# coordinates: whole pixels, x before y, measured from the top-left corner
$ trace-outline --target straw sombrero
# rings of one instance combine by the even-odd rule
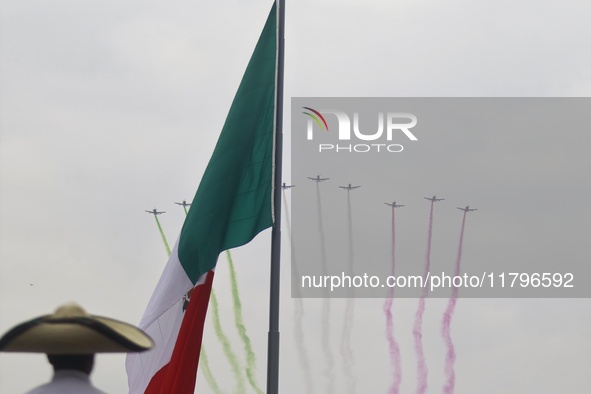
[[[0,340],[0,351],[9,352],[29,352],[55,354],[83,354],[113,352],[140,352],[152,348],[154,342],[144,332],[132,325],[116,320],[100,316],[90,315],[80,306],[74,302],[60,306],[52,315],[41,316],[18,325],[7,332]]]

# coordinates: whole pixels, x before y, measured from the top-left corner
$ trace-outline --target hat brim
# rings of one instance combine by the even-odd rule
[[[56,318],[55,315],[46,315],[23,323],[13,328],[0,339],[0,351],[9,352],[25,352],[55,354],[80,354],[126,352],[139,352],[147,350],[153,347],[153,340],[142,331],[132,325],[116,320],[100,316],[92,315]]]

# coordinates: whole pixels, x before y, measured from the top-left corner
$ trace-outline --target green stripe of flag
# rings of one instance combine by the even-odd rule
[[[231,107],[217,144],[201,181],[182,229],[178,249],[179,260],[191,281],[195,283],[201,275],[214,267],[219,254],[225,250],[243,245],[253,239],[258,233],[272,225],[272,184],[276,57],[276,7],[274,4],[246,70]]]

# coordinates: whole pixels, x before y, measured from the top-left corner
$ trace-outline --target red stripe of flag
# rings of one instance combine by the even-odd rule
[[[209,271],[205,283],[197,286],[193,289],[188,306],[184,314],[181,326],[170,361],[154,375],[145,391],[145,394],[193,394],[194,390],[202,340],[203,331],[214,275],[214,271]]]

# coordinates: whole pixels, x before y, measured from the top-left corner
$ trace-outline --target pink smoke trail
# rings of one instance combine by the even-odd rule
[[[415,317],[415,322],[413,328],[413,334],[415,342],[415,350],[417,357],[417,394],[424,394],[427,389],[428,370],[425,359],[422,340],[422,330],[423,316],[425,308],[425,300],[428,288],[425,286],[423,290]],[[433,216],[434,200],[431,201],[427,243],[425,268],[423,276],[423,280],[425,280],[430,269],[430,264],[431,242],[432,238]]]
[[[450,328],[457,301],[458,289],[455,285],[452,289],[452,294],[443,316],[441,332],[448,349],[447,352],[445,362],[445,373],[447,380],[443,388],[443,392],[446,394],[453,394],[455,387],[455,373],[454,366],[456,355],[454,345],[451,336]],[[463,240],[466,216],[467,212],[465,211],[463,215],[460,234],[458,250],[455,268],[455,276],[459,276],[462,252]]]
[[[386,318],[386,336],[388,341],[390,358],[393,366],[394,372],[393,382],[389,388],[389,394],[398,394],[401,382],[401,362],[399,346],[394,335],[394,328],[392,312],[392,308],[394,293],[394,287],[389,287],[387,297],[384,302],[383,308]],[[392,205],[392,229],[391,252],[391,259],[392,263],[391,268],[391,275],[395,277],[395,207]]]

